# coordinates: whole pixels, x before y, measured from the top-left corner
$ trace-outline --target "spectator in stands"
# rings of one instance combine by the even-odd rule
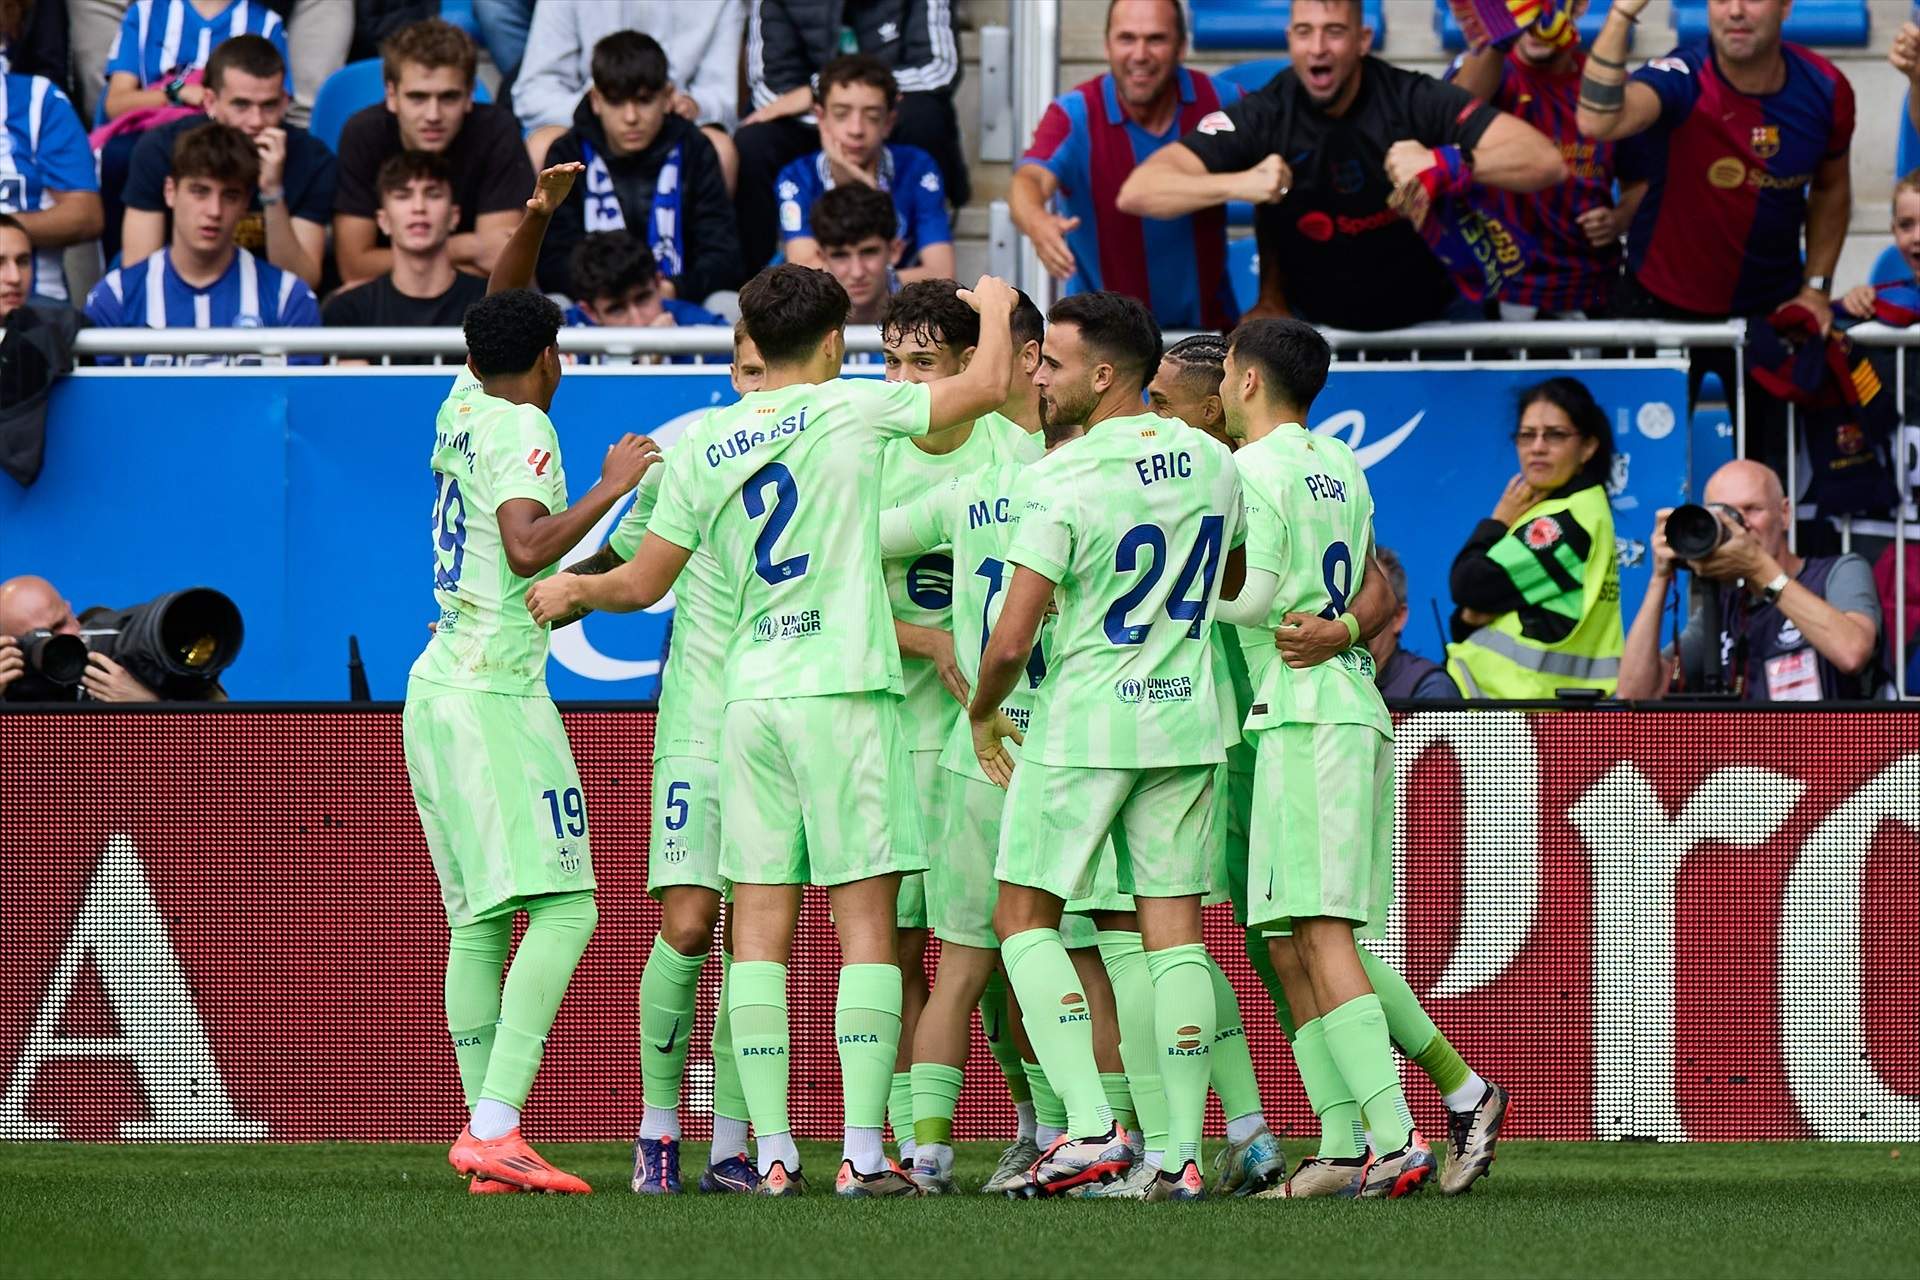
[[[1579,80],[1587,58],[1574,23],[1587,9],[1586,0],[1575,0],[1557,38],[1542,33],[1540,24],[1522,34],[1505,53],[1491,45],[1465,53],[1448,76],[1454,84],[1533,126],[1559,147],[1568,175],[1564,182],[1525,198],[1501,190],[1475,193],[1508,225],[1536,241],[1539,250],[1519,274],[1505,283],[1497,299],[1500,318],[1515,321],[1549,318],[1590,319],[1610,314],[1619,274],[1621,228],[1614,213],[1612,144],[1582,139],[1576,121]]]
[[[448,245],[461,212],[454,200],[452,176],[444,154],[406,150],[385,160],[378,177],[381,204],[376,216],[380,230],[392,245],[392,268],[386,275],[334,294],[322,308],[323,323],[329,326],[460,326],[467,307],[487,294],[487,281],[457,270]]]
[[[790,163],[779,174],[777,185],[784,250],[788,261],[817,268],[823,264],[807,218],[813,203],[824,191],[856,183],[890,194],[897,210],[897,267],[902,282],[952,278],[955,268],[951,225],[939,170],[931,155],[917,147],[888,141],[895,122],[899,97],[893,75],[880,60],[867,55],[848,55],[831,61],[819,76],[817,107],[820,150]]]
[[[1622,639],[1613,519],[1607,489],[1614,451],[1610,421],[1581,381],[1557,376],[1521,392],[1518,422],[1513,438],[1522,472],[1511,479],[1489,518],[1479,522],[1453,563],[1449,582],[1455,604],[1447,673],[1468,698],[1552,699],[1562,687],[1612,691],[1619,672]]]
[[[15,74],[45,77],[65,89],[70,83],[69,35],[66,9],[62,0],[0,0],[0,60]]]
[[[69,305],[32,302],[35,251],[25,230],[15,216],[0,212],[0,469],[22,487],[34,484],[43,468],[50,389],[56,380],[73,370],[72,346],[80,323],[80,315]]]
[[[1410,618],[1406,572],[1397,554],[1389,548],[1376,544],[1370,568],[1381,573],[1393,592],[1395,611],[1389,623],[1365,642],[1375,664],[1375,682],[1384,698],[1410,700],[1459,699],[1460,693],[1442,665],[1403,647],[1400,640]]]
[[[504,107],[472,101],[478,53],[468,36],[437,17],[399,29],[381,45],[386,99],[350,116],[341,133],[334,219],[334,247],[340,274],[349,285],[385,274],[392,268],[392,253],[381,241],[375,218],[378,207],[377,174],[387,157],[407,149],[445,153],[462,219],[450,244],[457,267],[484,276],[519,220],[534,177],[514,119]]]
[[[34,296],[36,251],[25,229],[15,215],[0,213],[0,324],[4,324],[15,310],[25,305]]]
[[[1920,168],[1902,177],[1893,191],[1891,231],[1894,243],[1909,273],[1909,287],[1920,280]],[[1857,320],[1875,318],[1879,291],[1871,284],[1863,284],[1849,291],[1842,300],[1842,309]]]
[[[537,166],[551,144],[576,121],[576,108],[592,82],[591,62],[600,40],[618,31],[644,32],[658,40],[665,50],[673,91],[669,108],[675,115],[702,126],[720,161],[730,197],[733,191],[738,159],[729,132],[738,117],[738,78],[745,10],[743,0],[602,0],[594,4],[552,4],[536,6],[513,96],[514,111],[526,129],[529,154]]]
[[[1681,651],[1716,653],[1726,665],[1726,684],[1749,701],[1807,701],[1873,697],[1878,683],[1877,661],[1882,616],[1871,567],[1855,554],[1801,558],[1787,544],[1794,511],[1776,472],[1750,459],[1725,463],[1708,480],[1703,497],[1718,513],[1728,536],[1706,560],[1678,563],[1665,537],[1668,510],[1659,511],[1652,540],[1653,568],[1646,594],[1631,627],[1620,666],[1619,697],[1652,700],[1667,694],[1679,666],[1674,651],[1659,646],[1662,615],[1676,567],[1684,567],[1720,584],[1721,635],[1716,639],[1690,630],[1680,638]]]
[[[169,245],[146,258],[109,271],[87,297],[85,317],[97,327],[196,328],[311,326],[321,323],[314,294],[297,276],[260,260],[234,243],[235,229],[250,207],[259,176],[261,162],[254,141],[236,127],[209,122],[182,135],[176,143],[163,192],[172,218]],[[172,357],[150,356],[140,361],[149,364],[172,363]],[[194,363],[208,363],[205,357],[190,357]]]
[[[553,218],[542,246],[539,280],[544,289],[578,296],[568,268],[574,250],[588,234],[627,229],[645,242],[661,267],[663,297],[698,304],[715,293],[736,288],[744,278],[731,201],[709,134],[672,109],[677,94],[669,78],[667,53],[652,37],[633,31],[616,31],[596,43],[593,53],[593,85],[575,109],[573,128],[554,140],[540,163],[542,167],[580,160],[587,168]]]
[[[1065,294],[1104,289],[1125,293],[1144,302],[1164,328],[1230,329],[1239,314],[1226,268],[1225,209],[1211,206],[1184,217],[1150,221],[1115,211],[1112,204],[1130,172],[1147,156],[1193,130],[1213,112],[1240,99],[1239,87],[1181,66],[1187,37],[1184,9],[1176,0],[1114,0],[1108,10],[1105,44],[1109,73],[1085,82],[1049,105],[1015,173],[1009,197],[1014,224],[1031,240],[1044,267],[1065,285]]]
[[[1889,60],[1896,70],[1908,78],[1911,83],[1907,103],[1908,121],[1916,131],[1920,131],[1920,24],[1909,18],[1896,33],[1890,49]]]
[[[217,46],[205,68],[205,117],[190,116],[147,132],[135,149],[123,201],[121,250],[124,261],[142,260],[168,242],[167,212],[163,190],[174,145],[180,136],[209,119],[241,130],[252,139],[260,155],[260,182],[255,204],[236,231],[236,243],[316,288],[320,286],[334,197],[336,162],[331,150],[305,130],[285,123],[289,102],[285,64],[273,43],[256,36],[237,36]]]
[[[1153,154],[1128,178],[1119,195],[1119,208],[1137,216],[1169,219],[1239,198],[1255,204],[1261,275],[1260,301],[1250,316],[1293,314],[1317,324],[1364,330],[1390,329],[1446,317],[1479,318],[1479,304],[1466,302],[1414,226],[1389,205],[1390,198],[1416,181],[1462,193],[1468,181],[1521,194],[1550,187],[1566,177],[1559,149],[1533,127],[1455,87],[1369,56],[1374,32],[1364,25],[1361,0],[1293,0],[1288,34],[1293,64],[1267,85],[1199,123],[1195,132]]]
[[[1832,275],[1841,254],[1851,210],[1849,147],[1854,125],[1854,92],[1843,74],[1824,57],[1780,39],[1789,0],[1752,0],[1707,6],[1708,41],[1680,47],[1626,76],[1628,31],[1649,0],[1614,0],[1583,72],[1578,120],[1582,134],[1596,140],[1634,140],[1620,151],[1650,183],[1630,228],[1622,314],[1693,321],[1764,315],[1791,306],[1806,308],[1824,333],[1831,322]],[[1748,452],[1783,468],[1786,462],[1785,415],[1779,401],[1763,396],[1750,400]],[[1689,379],[1694,396],[1705,373],[1716,372],[1731,398],[1742,394],[1731,349],[1696,351]]]
[[[99,126],[139,111],[202,107],[205,92],[199,71],[206,66],[214,47],[235,35],[252,34],[268,39],[280,54],[284,69],[288,36],[280,16],[263,0],[152,0],[128,5],[105,66],[106,91],[94,119]]]
[[[875,56],[892,71],[900,94],[891,141],[927,151],[938,164],[945,189],[956,209],[968,203],[970,189],[953,98],[961,73],[958,40],[950,0],[754,0],[749,17],[747,68],[752,107],[735,138],[740,158],[736,207],[747,271],[756,270],[775,254],[779,231],[774,179],[787,164],[821,146],[814,126],[803,118],[816,110],[814,84],[829,62],[851,43],[852,51]]]
[[[848,324],[879,324],[891,296],[900,289],[900,280],[892,265],[899,251],[894,236],[897,224],[893,202],[886,194],[865,186],[844,186],[831,189],[816,200],[809,220],[827,271],[844,287],[851,303]]]
[[[78,116],[65,94],[46,77],[6,72],[0,75],[0,213],[11,214],[31,241],[38,257],[33,274],[35,297],[64,304],[71,299],[62,264],[62,250],[68,245],[93,240],[102,232],[103,216],[92,151]]]
[[[672,327],[680,325],[726,325],[724,317],[671,295],[654,256],[646,244],[625,230],[616,230],[587,235],[573,247],[569,272],[575,301],[564,313],[567,325],[647,327]]]

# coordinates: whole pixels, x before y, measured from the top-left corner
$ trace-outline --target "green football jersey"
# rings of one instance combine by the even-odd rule
[[[553,573],[552,566],[530,579],[515,573],[507,562],[495,512],[510,499],[531,499],[555,514],[568,506],[559,443],[551,421],[539,408],[490,397],[469,373],[457,379],[439,411],[431,466],[437,484],[432,519],[435,600],[440,610],[435,632],[411,670],[411,677],[447,687],[526,696],[545,695],[549,634],[528,615],[523,599],[530,584]]]
[[[1007,559],[1055,581],[1058,617],[1024,758],[1057,765],[1139,768],[1216,763],[1224,759],[1210,635],[1227,551],[1245,536],[1238,477],[1226,446],[1177,421],[1143,413],[1104,421],[1024,470],[1012,509],[1018,524]]]
[[[1253,745],[1245,740],[1241,728],[1252,700],[1253,691],[1237,628],[1221,624],[1212,627],[1210,643],[1213,655],[1216,696],[1222,718],[1223,741],[1230,769],[1234,772],[1252,774],[1255,762]]]
[[[654,744],[655,758],[685,756],[718,761],[724,704],[722,678],[734,618],[732,598],[726,593],[726,580],[710,546],[696,548],[675,583],[667,658],[660,682]],[[645,472],[630,508],[609,536],[609,544],[623,560],[631,560],[642,541],[666,475],[664,460]],[[668,452],[669,456],[687,447],[685,437]]]
[[[1031,460],[1042,452],[1039,439],[995,412],[977,420],[962,446],[941,456],[927,453],[909,438],[890,441],[882,456],[882,510],[904,507],[929,494],[943,492],[952,479],[998,463]],[[957,595],[954,580],[955,561],[944,542],[909,556],[888,558],[885,562],[887,588],[894,618],[907,623],[944,630],[953,630],[952,610]],[[941,682],[934,664],[923,659],[902,659],[906,696],[902,711],[907,742],[912,751],[944,747],[962,709]]]
[[[730,637],[724,671],[724,699],[732,701],[880,690],[903,692],[903,682],[879,548],[881,453],[890,437],[924,434],[929,427],[930,391],[927,385],[846,378],[750,393],[737,404],[714,410],[674,448],[648,530],[690,551],[709,545],[719,569]]]
[[[1013,516],[1014,491],[1029,463],[1004,460],[952,479],[913,503],[882,513],[882,550],[904,556],[939,547],[950,548],[954,567],[951,614],[956,660],[970,687],[977,682],[980,659],[1012,574],[1006,559],[1015,527]],[[1030,727],[1033,703],[1046,669],[1042,646],[1037,642],[1024,675],[1001,706],[1023,733]],[[948,723],[940,764],[982,782],[988,781],[973,751],[970,726],[962,713]]]
[[[1256,693],[1244,727],[1250,730],[1291,723],[1365,724],[1390,735],[1391,721],[1374,681],[1375,668],[1368,650],[1360,644],[1315,667],[1294,670],[1279,659],[1272,632],[1289,611],[1337,618],[1361,588],[1372,534],[1373,503],[1363,469],[1346,443],[1332,436],[1314,435],[1298,424],[1284,424],[1267,436],[1242,446],[1234,456],[1242,479],[1247,521],[1246,562],[1248,571],[1267,570],[1280,579],[1264,628],[1241,629],[1240,636]]]

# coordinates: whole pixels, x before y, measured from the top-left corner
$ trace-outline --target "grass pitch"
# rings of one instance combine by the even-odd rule
[[[1053,1280],[1139,1276],[1571,1276],[1634,1277],[1893,1276],[1912,1266],[1920,1198],[1920,1160],[1883,1147],[1830,1144],[1589,1144],[1503,1143],[1495,1174],[1460,1200],[1430,1193],[1404,1202],[1211,1202],[1195,1206],[1071,1202],[1018,1204],[971,1195],[938,1200],[840,1203],[829,1193],[837,1150],[803,1143],[815,1194],[794,1202],[694,1196],[645,1200],[626,1191],[629,1150],[610,1144],[542,1144],[546,1154],[596,1185],[593,1197],[468,1196],[437,1148],[414,1145],[111,1146],[20,1144],[5,1151],[9,1185],[0,1198],[0,1250],[9,1276],[275,1277],[696,1276],[1029,1276]],[[976,1186],[990,1170],[998,1149],[975,1143],[960,1150],[962,1183]],[[1309,1149],[1289,1143],[1290,1160]]]

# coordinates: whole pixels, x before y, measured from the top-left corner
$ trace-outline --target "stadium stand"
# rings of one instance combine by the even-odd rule
[[[1224,49],[1285,49],[1287,40],[1289,0],[1189,0],[1188,6],[1192,16],[1192,48],[1197,51]],[[1388,33],[1385,0],[1363,0],[1365,22],[1375,30],[1376,45],[1383,44]]]
[[[1798,0],[1785,22],[1783,32],[1786,40],[1813,46],[1864,47],[1869,43],[1871,24],[1866,0]],[[1674,29],[1679,41],[1686,42],[1704,38],[1707,34],[1707,5],[1705,0],[1676,0],[1674,7]]]

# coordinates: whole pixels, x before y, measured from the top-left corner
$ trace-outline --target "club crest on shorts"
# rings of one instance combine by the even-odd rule
[[[1541,516],[1529,523],[1523,534],[1524,541],[1529,548],[1537,551],[1546,549],[1556,544],[1561,539],[1561,531],[1557,522],[1552,517]]]

